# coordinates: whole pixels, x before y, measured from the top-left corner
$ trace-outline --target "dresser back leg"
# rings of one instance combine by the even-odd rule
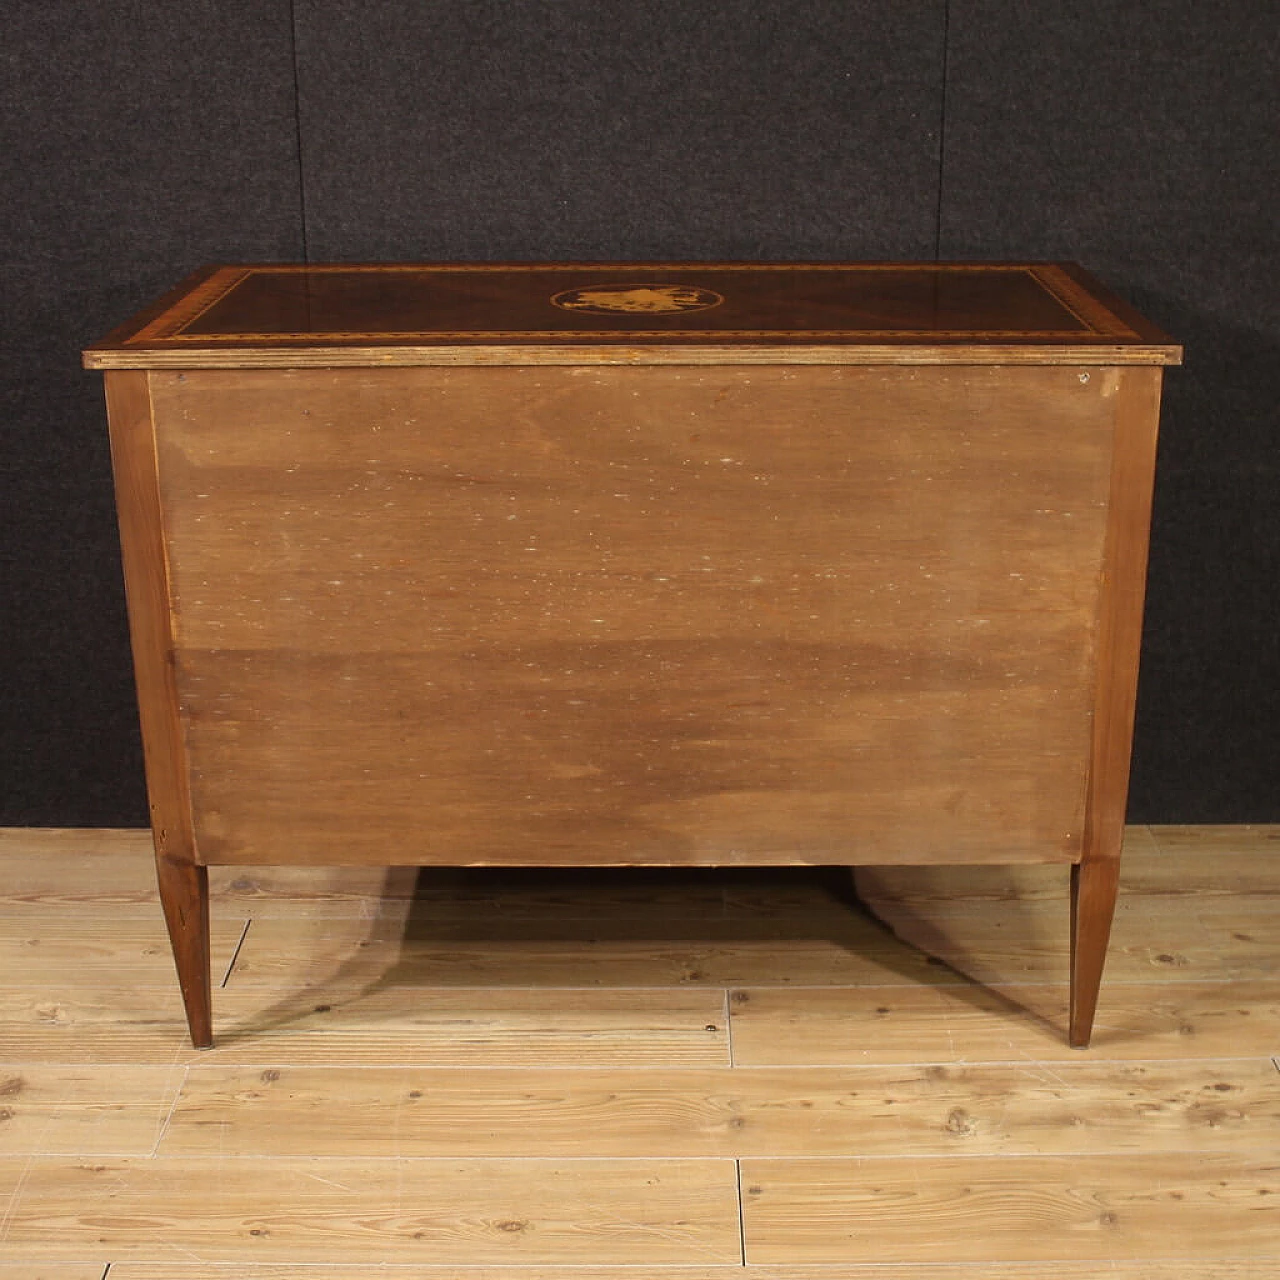
[[[156,860],[159,892],[169,934],[193,1045],[197,1048],[209,1048],[212,1044],[209,905],[207,868],[159,855]]]
[[[1089,1045],[1117,896],[1119,877],[1119,858],[1094,858],[1072,866],[1071,895],[1071,976],[1069,1042],[1072,1047],[1085,1048]]]

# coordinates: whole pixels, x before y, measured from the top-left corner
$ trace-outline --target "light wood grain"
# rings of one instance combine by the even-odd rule
[[[225,1030],[213,1050],[195,1051],[184,1043],[177,993],[156,989],[100,986],[63,992],[29,992],[0,988],[0,1037],[11,1060],[165,1063],[219,1060],[271,1064],[279,1061],[473,1066],[638,1064],[720,1065],[728,1061],[723,992],[715,989],[550,990],[541,988],[424,990],[410,986],[369,987],[358,981],[280,990],[249,989],[219,993]]]
[[[131,1064],[127,1071],[95,1065],[75,1067],[34,1063],[0,1064],[0,1156],[67,1154],[90,1155],[151,1155],[155,1149],[185,1076],[185,1069]]]
[[[1066,1158],[897,1160],[743,1160],[742,1165],[746,1259],[758,1265],[856,1261],[932,1262],[1019,1260],[1168,1258],[1172,1223],[1183,1224],[1176,1246],[1185,1266],[1196,1260],[1262,1253],[1280,1257],[1280,1165],[1274,1155],[1268,1161],[1208,1156],[1175,1169],[1146,1157],[1116,1156],[1095,1166]],[[934,1230],[921,1232],[921,1221],[933,1223]]]
[[[24,912],[9,921],[0,933],[0,985],[29,989],[50,988],[72,989],[84,983],[86,972],[108,974],[111,982],[172,986],[174,979],[173,960],[160,912],[152,909],[143,916],[116,913],[101,916],[91,909],[80,912],[52,914],[46,911]],[[212,925],[213,963],[219,982],[226,971],[247,923],[246,917],[223,913]]]
[[[955,980],[924,954],[895,940],[882,925],[844,904],[840,916],[821,929],[800,913],[787,917],[712,919],[610,912],[606,901],[594,917],[572,918],[555,911],[509,913],[455,906],[452,920],[440,908],[428,919],[381,916],[375,920],[340,920],[286,917],[255,921],[237,958],[230,985],[286,986],[318,974],[343,970],[424,986],[476,985],[717,986],[748,982],[858,984]],[[1057,978],[1064,974],[1060,950],[1050,958]]]
[[[633,1263],[687,1263],[691,1258],[730,1266],[741,1260],[735,1167],[732,1161],[411,1161],[392,1159],[344,1162],[340,1169],[316,1160],[223,1160],[216,1165],[216,1194],[211,1194],[209,1162],[176,1159],[76,1161],[37,1159],[28,1161],[0,1160],[0,1196],[15,1196],[5,1221],[5,1247],[35,1258],[74,1259],[90,1251],[117,1259],[160,1261],[294,1261],[301,1256],[320,1256],[331,1262],[386,1262],[569,1264],[600,1259],[601,1253]]]
[[[886,985],[972,981],[996,985],[1035,981],[1062,982],[1066,976],[1067,918],[1065,895],[1014,901],[976,900],[933,910],[937,899],[925,904],[880,903],[877,920],[814,883],[807,894],[779,876],[779,901],[770,903],[763,889],[714,918],[648,913],[608,894],[583,893],[555,904],[540,894],[528,903],[513,895],[471,903],[444,899],[398,914],[386,910],[373,919],[284,916],[256,919],[237,957],[231,985],[285,985],[341,969],[423,985]],[[1256,980],[1280,976],[1280,913],[1233,896],[1216,909],[1196,899],[1133,895],[1122,899],[1107,967],[1111,982]]]
[[[164,1156],[578,1156],[887,1156],[1169,1153],[1267,1153],[1280,1135],[1280,1075],[1266,1059],[1165,1063],[1092,1062],[905,1068],[598,1071],[494,1070],[482,1073],[394,1068],[191,1068],[159,1150]]]
[[[840,1262],[838,1268],[777,1265],[724,1268],[672,1267],[576,1268],[570,1280],[838,1280],[902,1280],[1152,1280],[1190,1280],[1184,1262],[1109,1261],[1101,1271],[1098,1262],[1010,1263],[996,1261],[973,1264],[931,1263],[924,1278],[917,1264]],[[215,1264],[197,1267],[180,1264],[124,1263],[112,1267],[110,1280],[298,1280],[298,1267],[236,1264],[234,1273]],[[451,1268],[405,1266],[335,1268],[322,1263],[309,1266],[306,1280],[459,1280],[458,1270]],[[1274,1280],[1278,1257],[1260,1261],[1196,1261],[1193,1280]],[[467,1268],[464,1280],[567,1280],[563,1268]],[[81,1280],[78,1273],[66,1280]]]
[[[1061,1061],[1076,1054],[1062,1040],[1067,1001],[1066,987],[1037,985],[990,988],[973,985],[885,988],[754,988],[732,992],[730,1001],[734,1062],[741,1066],[980,1061]],[[1114,984],[1100,1007],[1093,1048],[1101,1057],[1119,1060],[1268,1055],[1280,1041],[1280,981],[1223,983]]]
[[[1210,863],[1224,854],[1259,854],[1272,859],[1280,859],[1280,824],[1239,824],[1230,825],[1156,825],[1149,828],[1156,845],[1167,854],[1176,857],[1180,855],[1193,865],[1198,862]]]
[[[102,1280],[106,1274],[106,1263],[73,1263],[63,1264],[42,1262],[35,1257],[19,1260],[0,1259],[0,1280]]]
[[[935,964],[936,990],[893,976],[894,985],[750,985],[733,1015],[731,1068],[722,989],[708,978],[634,991],[607,984],[646,973],[673,980],[686,942],[730,968],[794,946],[796,971],[819,972],[845,942],[908,951],[850,917],[844,878],[803,869],[676,872],[403,871],[382,896],[379,869],[225,869],[226,906],[299,950],[299,966],[219,993],[230,1037],[208,1054],[188,1047],[177,991],[121,979],[92,938],[155,928],[146,833],[0,833],[0,947],[62,937],[91,957],[73,987],[73,957],[49,986],[0,984],[0,1092],[8,1118],[0,1121],[0,1280],[117,1280],[458,1280],[562,1280],[568,1265],[576,1280],[722,1280],[1020,1280],[1270,1280],[1280,1269],[1269,1196],[1251,1196],[1247,1172],[1270,1169],[1280,1145],[1280,995],[1273,982],[1232,978],[1274,964],[1280,872],[1269,831],[1202,828],[1132,840],[1111,960],[1121,975],[1168,951],[1152,982],[1108,984],[1094,1049],[1080,1054],[1061,1045],[1067,993],[1061,983],[982,991]],[[381,1216],[395,1200],[387,1171],[403,1165],[416,1187],[424,1165],[470,1168],[465,1187],[551,1195],[501,1170],[588,1165],[625,1167],[606,1187],[626,1186],[634,1168],[734,1162],[776,1169],[795,1162],[824,1176],[795,1178],[799,1231],[781,1211],[764,1238],[772,1259],[737,1266],[735,1189],[692,1192],[692,1217],[675,1191],[669,1251],[654,1263],[590,1203],[581,1222],[567,1209],[551,1228],[555,1248],[571,1237],[574,1257],[540,1264],[527,1241],[501,1257],[488,1253],[493,1217],[444,1196],[445,1261]],[[928,868],[926,892],[898,899],[991,967],[1062,959],[1064,868]],[[595,960],[619,964],[567,990],[544,982],[570,965],[597,925]],[[459,969],[505,975],[503,988],[469,988],[430,969],[452,956]],[[877,1170],[881,1195],[850,1205],[849,1157]],[[867,1260],[848,1244],[848,1229],[865,1221],[875,1247]],[[240,1234],[312,1208],[269,1237]],[[359,1245],[335,1256],[330,1230]],[[408,934],[408,946],[388,968],[389,948]],[[486,940],[511,949],[486,960]],[[697,1252],[712,1235],[724,1252]],[[529,966],[517,985],[520,946]]]
[[[1107,961],[1108,982],[1127,983],[1264,980],[1280,977],[1280,911],[1236,897],[1222,900],[1231,905],[1215,908],[1187,895],[1169,898],[1133,894],[1121,898]],[[899,940],[944,963],[956,975],[989,985],[1039,981],[1062,981],[1066,933],[1065,904],[1044,897],[1015,903],[990,901],[954,905],[935,913],[932,905],[880,904],[877,914]]]

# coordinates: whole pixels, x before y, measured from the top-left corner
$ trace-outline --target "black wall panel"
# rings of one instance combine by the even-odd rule
[[[145,813],[99,377],[79,371],[79,349],[201,262],[220,259],[783,258],[1073,257],[1085,262],[1187,344],[1187,367],[1168,373],[1131,817],[1151,821],[1280,820],[1280,627],[1277,414],[1280,403],[1280,292],[1276,291],[1280,37],[1273,1],[1050,4],[992,0],[366,0],[172,0],[49,0],[0,5],[0,529],[0,825],[142,823]]]
[[[282,0],[246,5],[178,0],[162,5],[57,1],[5,5],[0,50],[0,155],[5,158],[0,199],[0,428],[4,440],[0,460],[0,606],[3,610],[0,734],[1,824],[144,824],[146,814],[117,547],[100,377],[79,370],[79,350],[203,261],[221,258],[296,258],[302,252],[289,5]]]
[[[327,0],[298,0],[298,42],[309,250],[314,259],[690,258],[929,257],[934,251],[944,5],[941,0],[806,0],[701,4],[678,0],[543,0],[531,4],[496,0],[384,0],[356,5]]]
[[[1280,401],[1280,242],[1279,238],[1280,22],[1272,0],[1240,0],[1230,5],[1078,3],[1059,7],[1006,0],[953,0],[950,11],[940,252],[943,256],[1078,257],[1186,344],[1186,365],[1167,374],[1130,815],[1135,821],[1280,821],[1280,592],[1277,581],[1280,522],[1277,410]]]

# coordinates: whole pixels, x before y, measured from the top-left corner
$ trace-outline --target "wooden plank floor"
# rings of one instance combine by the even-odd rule
[[[616,1280],[1086,1280],[1275,1280],[1280,1255],[1280,828],[1134,828],[1093,1050],[1066,1049],[1066,872],[1059,867],[860,870],[861,909],[845,872],[583,872],[258,869],[214,872],[215,1049],[190,1049],[151,878],[148,837],[142,832],[0,831],[0,1280]]]

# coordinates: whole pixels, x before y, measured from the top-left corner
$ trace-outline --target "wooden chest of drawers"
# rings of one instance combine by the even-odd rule
[[[1072,1042],[1088,1040],[1114,902],[1127,781],[1161,372],[1180,351],[1076,268],[1058,265],[598,264],[593,265],[224,267],[207,270],[85,354],[87,366],[105,370],[132,633],[161,889],[194,1042],[211,1042],[206,866],[217,864],[858,864],[1058,861],[1074,870]]]

